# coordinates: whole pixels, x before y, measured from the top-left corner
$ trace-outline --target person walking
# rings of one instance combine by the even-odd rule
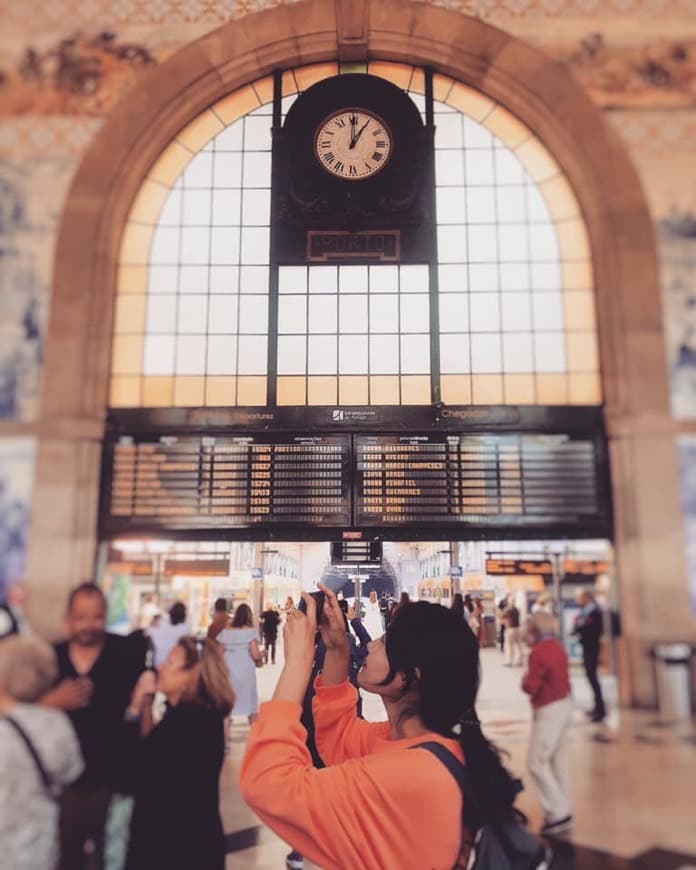
[[[231,621],[229,611],[228,599],[220,597],[214,603],[212,620],[207,632],[207,636],[212,639],[217,638],[221,631],[229,627]]]
[[[512,602],[503,615],[506,627],[505,638],[505,666],[523,666],[523,652],[522,639],[520,627],[520,612],[516,605]]]
[[[168,620],[150,628],[148,633],[154,649],[154,666],[158,669],[167,659],[171,650],[182,636],[190,635],[190,629],[186,621],[187,612],[185,604],[177,602],[169,609]]]
[[[568,792],[566,754],[568,732],[572,711],[567,652],[556,636],[555,618],[544,611],[537,611],[527,622],[525,640],[531,648],[527,670],[522,680],[522,689],[529,695],[533,711],[533,719],[527,763],[546,817],[541,831],[545,835],[554,835],[569,830],[572,825],[571,806]]]
[[[602,722],[606,717],[606,708],[598,676],[601,637],[603,632],[603,623],[601,611],[593,595],[588,591],[583,591],[580,596],[580,602],[582,609],[575,622],[573,632],[579,639],[583,652],[583,666],[594,696],[594,708],[586,714],[594,722]]]
[[[372,639],[384,635],[384,622],[376,591],[374,589],[370,591],[368,600],[365,605],[365,613],[362,619],[365,629]],[[360,601],[357,600],[354,607],[357,618],[360,618]]]
[[[256,674],[256,670],[264,661],[258,642],[257,630],[254,626],[253,615],[250,607],[244,602],[237,606],[229,628],[225,629],[218,634],[217,639],[222,646],[236,696],[235,704],[231,715],[247,716],[250,724],[257,718],[259,706]]]
[[[260,617],[265,652],[264,655],[266,664],[270,653],[271,664],[275,664],[277,638],[280,622],[280,615],[269,601]]]
[[[156,676],[152,671],[145,672],[138,681],[127,711],[128,727],[122,758],[125,774],[135,799],[126,870],[223,870],[225,863],[224,833],[219,812],[219,778],[224,756],[224,722],[235,701],[228,670],[219,645],[209,638],[199,642],[191,637],[183,637],[177,641]],[[167,697],[167,711],[156,727],[152,718],[152,699],[156,689]]]
[[[85,765],[83,776],[63,791],[61,799],[60,829],[62,870],[99,870],[103,867],[106,816],[119,774],[116,752],[122,738],[124,714],[137,679],[145,667],[143,645],[105,631],[107,606],[103,592],[95,583],[82,583],[69,595],[66,618],[68,639],[55,647],[60,684],[41,697],[40,704],[66,711],[77,735]]]
[[[389,721],[369,724],[356,714],[356,689],[348,682],[350,648],[340,607],[333,592],[323,586],[326,622],[319,627],[327,650],[322,673],[316,680],[313,706],[317,747],[328,768],[315,772],[305,743],[306,733],[300,722],[303,696],[312,671],[317,627],[315,600],[306,595],[307,613],[289,614],[284,636],[285,664],[271,701],[263,705],[258,722],[253,726],[241,772],[241,788],[244,799],[266,824],[301,853],[326,870],[357,867],[373,870],[384,868],[425,868],[449,870],[459,858],[463,838],[469,841],[473,808],[467,808],[467,826],[462,826],[463,798],[457,782],[440,760],[418,745],[432,740],[465,764],[478,796],[479,822],[498,823],[512,818],[517,785],[502,766],[497,753],[484,737],[474,708],[479,682],[478,644],[471,632],[449,608],[424,602],[400,605],[385,636],[371,642],[367,659],[358,676],[359,687],[382,697]]]

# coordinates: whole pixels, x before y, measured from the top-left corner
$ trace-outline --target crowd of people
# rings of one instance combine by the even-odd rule
[[[484,737],[476,711],[482,616],[472,599],[455,594],[451,609],[424,602],[379,600],[375,592],[351,603],[322,586],[320,598],[304,595],[297,608],[290,598],[282,609],[267,603],[257,622],[244,601],[231,610],[227,599],[217,599],[206,637],[193,637],[184,604],[176,601],[165,618],[155,607],[128,638],[106,631],[107,603],[100,587],[86,582],[71,591],[66,607],[66,639],[52,647],[32,634],[19,634],[10,613],[0,647],[0,864],[14,870],[222,870],[226,856],[219,809],[219,786],[230,716],[246,717],[252,729],[241,774],[241,793],[256,813],[292,847],[286,867],[302,868],[305,855],[323,867],[451,867],[468,851],[478,829],[518,824],[514,804],[519,785],[502,764],[498,752]],[[528,694],[534,714],[527,762],[545,817],[542,834],[557,835],[573,825],[565,759],[572,708],[567,656],[549,603],[541,602],[524,625],[513,603],[503,613],[511,665],[523,664],[522,690]],[[591,717],[597,722],[607,714],[597,676],[602,613],[587,592],[576,626],[596,704]],[[276,645],[284,622],[283,664],[272,701],[259,707],[257,668],[276,661]],[[368,724],[362,717],[362,691],[381,697],[388,721]],[[355,830],[371,832],[367,839],[352,836]]]

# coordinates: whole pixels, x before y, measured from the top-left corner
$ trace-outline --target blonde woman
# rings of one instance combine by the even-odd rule
[[[76,735],[65,713],[37,705],[36,701],[52,687],[58,672],[55,654],[49,645],[32,636],[14,636],[0,640],[0,795],[0,842],[2,846],[1,866],[16,870],[54,870],[58,861],[58,805],[53,795],[62,787],[75,781],[82,772],[84,765]],[[30,745],[38,758],[38,762],[34,759]]]
[[[144,672],[135,688],[127,714],[131,724],[131,743],[126,749],[132,765],[131,787],[135,798],[127,870],[169,870],[194,867],[198,870],[223,870],[225,858],[224,835],[219,813],[219,778],[224,756],[224,722],[234,704],[235,697],[220,646],[212,638],[199,642],[188,636],[179,640],[156,677],[152,671]],[[156,688],[164,693],[168,702],[167,712],[156,727],[152,726],[151,701]]]

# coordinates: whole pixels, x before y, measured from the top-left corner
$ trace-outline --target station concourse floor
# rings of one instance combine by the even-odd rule
[[[583,713],[590,705],[589,689],[580,668],[571,676],[577,708],[571,730],[569,759],[575,825],[571,833],[553,841],[554,870],[696,870],[696,729],[692,726],[660,727],[653,712],[613,711],[606,725],[590,725]],[[486,735],[509,754],[508,764],[512,771],[523,778],[526,787],[516,804],[527,814],[534,829],[539,828],[543,816],[526,769],[526,753],[531,714],[527,699],[519,687],[522,669],[505,667],[498,649],[484,649],[481,654],[482,680],[478,709]],[[283,870],[288,847],[256,818],[239,797],[237,782],[249,728],[246,720],[235,719],[232,726],[229,751],[221,781],[222,814],[228,845],[227,868],[253,868],[257,870]],[[270,698],[282,665],[281,644],[275,665],[268,665],[257,671],[260,701]],[[380,699],[365,694],[365,717],[375,721],[386,718]],[[408,868],[383,868],[387,870],[412,870]],[[306,870],[316,866],[306,861]]]

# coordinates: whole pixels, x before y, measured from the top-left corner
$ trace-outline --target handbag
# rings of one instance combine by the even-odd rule
[[[463,841],[454,870],[548,870],[551,859],[551,850],[545,847],[538,838],[525,828],[523,815],[515,810],[510,819],[494,824],[483,824],[475,828],[473,841]],[[426,749],[438,758],[456,780],[462,792],[465,809],[475,818],[481,816],[475,790],[464,764],[442,744],[434,741],[427,741],[412,747]]]
[[[19,723],[10,716],[6,716],[5,721],[13,728],[24,743],[29,753],[32,758],[38,773],[40,781],[46,794],[54,801],[58,801],[62,792],[62,786],[56,782],[52,781],[44,766],[39,754],[29,736]]]

